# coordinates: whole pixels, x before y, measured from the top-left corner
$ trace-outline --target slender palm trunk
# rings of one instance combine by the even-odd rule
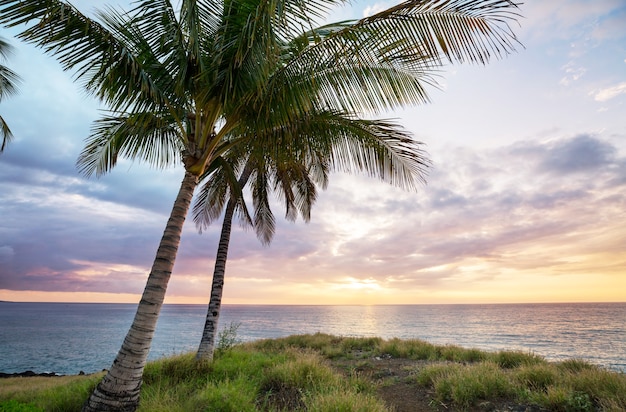
[[[227,203],[215,262],[210,299],[202,336],[198,351],[196,355],[196,360],[212,360],[213,358],[222,298],[226,264],[231,233],[233,216],[236,205],[236,201],[231,197]],[[252,172],[252,167],[248,164],[242,173],[238,182],[241,189],[245,186]]]
[[[210,300],[207,312],[205,324],[201,340],[198,351],[196,355],[196,360],[212,360],[214,352],[223,291],[226,264],[235,205],[235,201],[231,198],[228,202],[226,208],[215,262]]]
[[[135,411],[138,405],[143,372],[147,359],[158,318],[164,299],[168,283],[174,264],[180,242],[183,225],[196,187],[198,183],[198,177],[190,173],[186,172],[162,238],[150,273],[132,325],[111,368],[99,384],[83,407],[83,411],[89,412],[96,411]]]

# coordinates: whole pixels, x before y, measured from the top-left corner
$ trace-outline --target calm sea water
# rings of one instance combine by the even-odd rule
[[[268,306],[226,305],[222,307],[221,326],[239,323],[237,337],[243,341],[319,332],[345,336],[378,336],[384,338],[421,339],[438,344],[450,344],[489,350],[520,350],[537,354],[551,360],[581,358],[610,369],[626,372],[626,303],[585,303],[579,304],[446,305],[334,306]],[[0,372],[12,373],[28,370],[61,374],[92,373],[110,366],[132,321],[136,304],[0,303]],[[165,305],[162,311],[149,359],[195,350],[199,343],[206,309],[205,305]]]

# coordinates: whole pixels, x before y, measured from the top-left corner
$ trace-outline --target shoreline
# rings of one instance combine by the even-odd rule
[[[0,379],[13,378],[17,378],[40,377],[54,377],[77,376],[83,376],[92,375],[80,370],[78,374],[69,375],[63,374],[58,374],[55,372],[47,372],[37,373],[31,370],[21,372],[11,373],[0,372]]]

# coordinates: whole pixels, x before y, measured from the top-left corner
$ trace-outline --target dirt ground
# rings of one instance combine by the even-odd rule
[[[395,359],[388,356],[381,357],[334,360],[330,361],[333,367],[345,374],[357,374],[374,382],[378,389],[378,396],[386,402],[389,407],[396,412],[419,412],[452,411],[458,410],[454,406],[436,401],[434,393],[429,389],[418,385],[410,376],[432,362],[403,359]],[[470,412],[542,412],[546,410],[535,406],[518,404],[509,399],[500,399],[496,400],[484,401],[473,407],[464,410]]]

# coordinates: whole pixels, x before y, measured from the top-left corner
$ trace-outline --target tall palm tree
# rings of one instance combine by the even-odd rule
[[[0,64],[0,102],[6,97],[17,92],[17,83],[19,80],[19,76],[4,65]],[[0,116],[0,138],[2,138],[2,142],[0,145],[0,153],[3,152],[7,144],[13,137],[12,133],[10,129],[2,116]],[[0,62],[8,58],[8,56],[12,50],[12,46],[2,38],[0,38]]]
[[[375,112],[427,101],[425,84],[434,82],[432,72],[446,60],[484,63],[514,50],[515,38],[507,23],[515,17],[516,5],[508,0],[463,0],[407,1],[363,20],[333,24],[314,29],[315,21],[344,0],[180,0],[178,13],[170,0],[141,0],[127,13],[110,9],[91,19],[62,0],[0,0],[0,23],[10,27],[27,24],[19,37],[39,46],[59,60],[65,70],[73,70],[87,91],[101,99],[112,112],[97,122],[78,163],[82,173],[100,175],[112,169],[120,156],[143,160],[162,168],[181,160],[185,172],[134,319],[114,363],[87,402],[83,410],[135,410],[138,404],[143,370],[178,249],[182,228],[196,185],[208,168],[219,167],[218,157],[236,145],[251,140],[262,140],[267,151],[278,150],[286,135],[294,115],[302,115],[320,102],[324,108],[349,113]],[[385,177],[408,182],[417,180],[413,159],[420,156],[409,149],[398,149],[402,162],[386,161]],[[318,143],[317,139],[290,139],[293,153]],[[371,161],[352,156],[353,143],[336,152],[347,161]]]

